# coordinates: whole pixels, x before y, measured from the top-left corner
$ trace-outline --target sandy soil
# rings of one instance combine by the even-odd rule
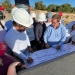
[[[74,20],[75,20],[75,14],[67,13],[63,13],[62,20],[63,18],[64,22],[65,25]],[[11,13],[4,12],[4,13],[6,17],[4,20],[5,21],[12,19]],[[36,11],[32,11],[30,12],[35,12],[36,14],[37,16],[39,12],[44,12],[46,15],[47,11],[44,11],[38,10]],[[54,12],[53,14],[55,14]]]

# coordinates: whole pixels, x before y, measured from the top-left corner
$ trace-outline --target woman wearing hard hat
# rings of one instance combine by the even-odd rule
[[[35,36],[37,43],[37,49],[40,50],[42,45],[43,45],[44,41],[43,40],[43,36],[46,29],[46,24],[44,22],[46,18],[44,13],[42,12],[41,11],[38,15],[38,22],[40,22],[36,25],[35,30]]]
[[[26,29],[32,25],[33,23],[33,21],[31,17],[28,12],[24,9],[16,9],[13,14],[12,16],[13,18],[13,26],[7,33],[5,37],[5,41],[9,47],[10,47],[14,54],[20,58],[25,62],[31,63],[33,60],[30,56],[29,58],[29,53],[34,51],[32,50],[30,42],[28,36],[26,32]]]

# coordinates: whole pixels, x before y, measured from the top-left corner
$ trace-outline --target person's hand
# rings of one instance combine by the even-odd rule
[[[28,67],[26,65],[22,65],[21,68],[22,69],[26,69]]]
[[[19,62],[15,62],[11,64],[8,69],[7,75],[17,75],[16,70],[16,66],[17,66],[21,63]]]
[[[60,46],[56,46],[57,52],[60,48]]]
[[[33,61],[34,60],[30,57],[28,57],[27,61],[28,63],[32,63]]]
[[[17,66],[21,68],[22,69],[26,69],[28,67],[24,64],[23,66],[20,62]]]
[[[43,42],[39,41],[39,45],[40,44]]]
[[[21,63],[19,62],[15,62],[11,64],[10,67],[15,67]]]
[[[49,48],[51,47],[47,44],[45,44],[46,49],[47,48]]]
[[[28,47],[29,51],[32,53],[33,53],[33,49],[30,47]]]

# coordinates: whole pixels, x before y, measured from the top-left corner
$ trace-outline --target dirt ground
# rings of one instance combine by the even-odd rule
[[[74,20],[75,20],[75,14],[69,13],[63,13],[62,19],[64,20],[64,25],[65,25]],[[4,13],[6,17],[4,20],[5,21],[12,19],[11,13],[4,12]],[[32,11],[30,12],[35,12],[36,14],[37,16],[39,12],[44,12],[46,15],[47,11],[44,11],[38,10],[36,11]],[[54,12],[53,14],[55,14]]]

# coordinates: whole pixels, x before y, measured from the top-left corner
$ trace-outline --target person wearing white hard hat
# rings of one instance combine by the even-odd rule
[[[48,12],[46,15],[47,22],[46,20],[45,24],[46,22],[46,26],[47,28],[50,24],[51,26],[52,21],[51,23],[52,13],[53,12]]]
[[[36,18],[36,14],[33,12],[32,11],[31,16],[32,18]]]
[[[12,19],[5,22],[4,30],[7,32],[13,27],[13,17]],[[11,55],[12,53],[11,49],[8,47],[8,44],[7,47],[6,53]],[[14,12],[14,11],[18,9],[19,8],[16,7],[12,8],[11,13],[12,16]]]
[[[9,31],[12,26],[13,28],[13,19],[11,20],[9,20],[5,22],[5,24],[4,28],[6,31],[7,33]],[[11,13],[13,16],[14,11],[19,8],[15,7],[13,8],[12,8]]]
[[[34,22],[33,21],[34,31],[37,24],[36,18],[36,14],[33,12],[32,11],[31,16],[32,18]],[[34,32],[35,34],[35,31]]]
[[[15,10],[12,16],[13,18],[13,26],[7,33],[5,37],[5,41],[8,46],[10,47],[14,54],[20,58],[25,62],[29,62],[29,63],[33,62],[33,59],[30,57],[29,56],[30,52],[33,52],[33,48],[32,50],[31,46],[28,36],[26,32],[26,29],[32,25],[33,23],[33,21],[31,17],[28,12],[24,9],[25,10],[20,9],[16,9],[18,10]]]
[[[46,17],[44,13],[42,12],[41,11],[38,15],[38,20],[37,18],[38,22],[38,23],[35,28],[35,36],[37,43],[37,49],[40,50],[42,45],[43,45],[44,41],[43,40],[43,36],[46,29],[46,25],[44,21],[45,21]]]

